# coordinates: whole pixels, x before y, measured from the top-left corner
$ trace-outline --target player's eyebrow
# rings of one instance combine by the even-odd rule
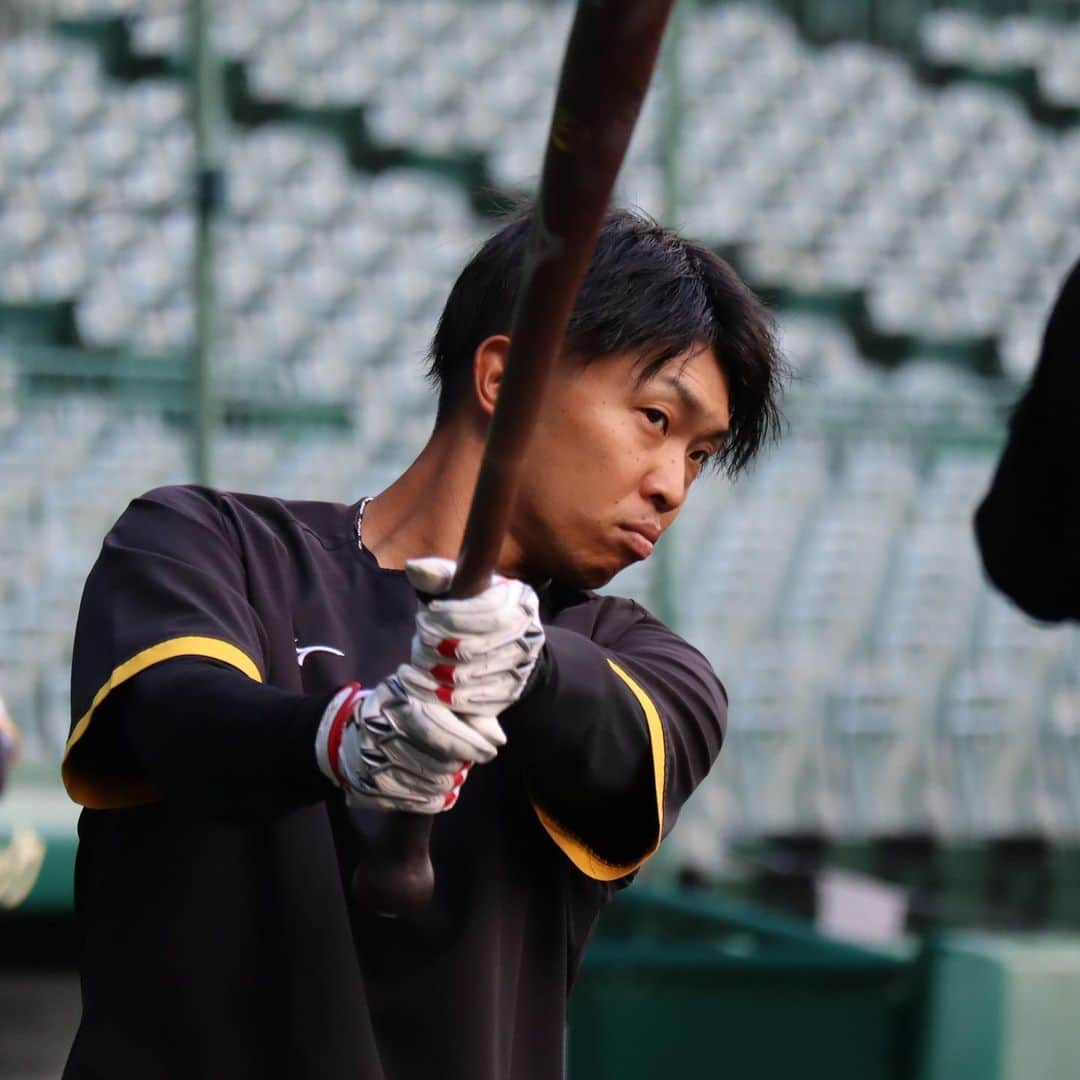
[[[653,382],[673,390],[688,411],[702,418],[706,418],[710,415],[709,411],[695,392],[675,374],[659,374]],[[729,433],[729,428],[725,425],[715,429],[709,436],[723,442]]]

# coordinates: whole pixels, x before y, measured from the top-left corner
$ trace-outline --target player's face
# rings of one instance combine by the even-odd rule
[[[529,578],[553,577],[584,587],[599,587],[630,563],[649,557],[658,538],[675,520],[691,485],[721,447],[730,421],[727,383],[712,349],[702,347],[674,358],[644,383],[639,383],[634,358],[624,355],[601,357],[583,366],[568,361],[554,377],[528,455],[511,533]]]

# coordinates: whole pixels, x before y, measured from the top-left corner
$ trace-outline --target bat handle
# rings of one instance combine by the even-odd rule
[[[433,896],[435,879],[430,856],[432,816],[392,811],[383,816],[382,826],[371,839],[367,858],[358,865],[352,877],[351,886],[354,901],[365,910],[388,916],[408,916],[420,914],[429,906]]]

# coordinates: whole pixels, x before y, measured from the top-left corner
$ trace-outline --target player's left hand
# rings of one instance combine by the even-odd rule
[[[441,598],[449,590],[456,566],[452,559],[429,557],[407,561],[406,574],[421,596],[408,673],[400,674],[410,692],[420,699],[440,701],[465,718],[499,715],[522,695],[546,640],[539,616],[539,600],[534,590],[524,582],[492,574],[490,586],[474,597],[463,599]]]

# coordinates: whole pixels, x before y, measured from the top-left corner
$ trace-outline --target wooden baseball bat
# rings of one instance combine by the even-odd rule
[[[519,291],[513,315],[507,361],[489,430],[450,596],[469,597],[484,589],[495,567],[511,514],[523,459],[543,401],[546,381],[560,354],[566,329],[648,87],[673,0],[579,0],[563,63],[537,200],[534,208]],[[427,907],[434,891],[434,874],[429,856],[431,816],[389,812],[365,862],[353,873],[353,898],[367,909],[390,915],[414,914]]]

